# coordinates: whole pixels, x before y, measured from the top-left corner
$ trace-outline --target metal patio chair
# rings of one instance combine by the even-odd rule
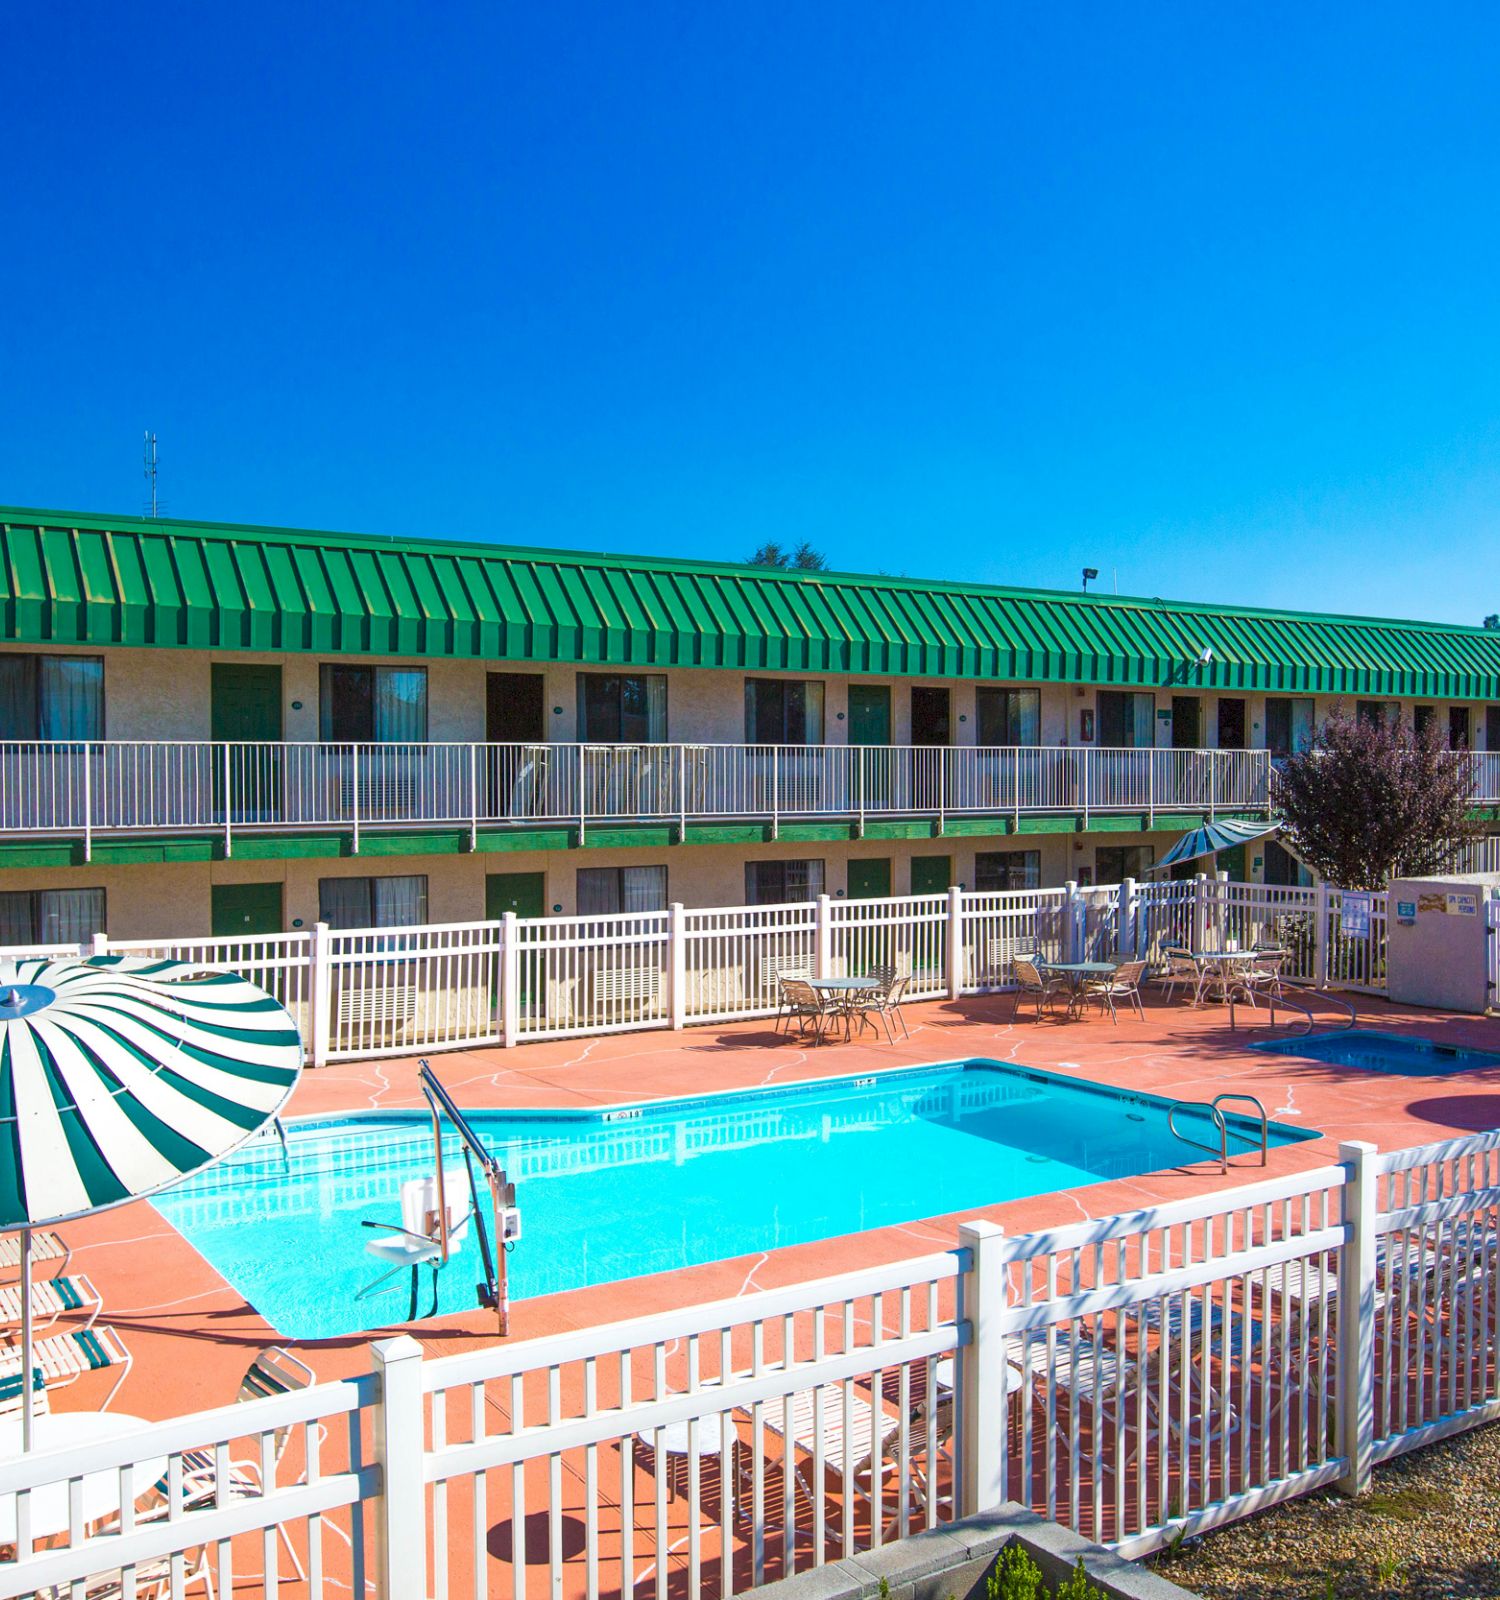
[[[1016,983],[1011,1020],[1016,1021],[1022,999],[1029,998],[1036,1004],[1036,1021],[1040,1021],[1054,996],[1070,997],[1070,985],[1066,977],[1044,975],[1037,966],[1033,958],[1016,956],[1012,964]]]

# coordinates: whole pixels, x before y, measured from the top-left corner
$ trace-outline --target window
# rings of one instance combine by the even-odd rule
[[[815,745],[824,742],[824,684],[820,681],[794,681],[748,678],[745,682],[745,738],[749,743],[769,744]]]
[[[749,905],[760,905],[812,901],[823,892],[825,880],[823,859],[805,860],[747,862],[745,866],[746,900]]]
[[[982,892],[1040,888],[1040,852],[1036,850],[982,852],[975,855],[975,887]]]
[[[1436,717],[1435,707],[1429,704],[1419,704],[1414,707],[1413,714],[1413,723],[1414,731],[1418,738],[1424,737],[1434,725]]]
[[[370,743],[413,743],[427,740],[427,676],[425,668],[347,666],[323,664],[320,674],[320,736],[324,741]]]
[[[1037,746],[1040,742],[1040,690],[999,688],[984,686],[976,689],[977,743],[982,746]]]
[[[102,887],[44,891],[9,891],[0,893],[0,945],[84,944],[90,942],[95,934],[106,931],[106,893]]]
[[[48,655],[0,655],[0,740],[101,740],[104,736],[103,667],[102,658]]]
[[[1380,701],[1362,700],[1357,702],[1356,712],[1357,720],[1362,723],[1382,724],[1393,727],[1399,719],[1399,703],[1391,701]]]
[[[426,874],[390,877],[342,877],[321,879],[319,883],[319,918],[333,929],[360,929],[416,926],[427,922],[428,880]]]
[[[668,869],[664,866],[637,866],[639,867],[577,869],[577,907],[579,915],[603,915],[666,910],[668,902]]]
[[[1470,710],[1468,706],[1451,706],[1449,712],[1448,742],[1450,750],[1461,751],[1468,750],[1471,742],[1471,733]]]
[[[1274,840],[1267,840],[1264,844],[1263,877],[1266,885],[1285,886],[1311,886],[1313,876],[1283,847]]]
[[[587,742],[620,743],[661,743],[667,736],[667,690],[665,676],[629,676],[609,674],[579,673],[578,678],[579,738]]]
[[[1114,691],[1100,691],[1097,696],[1099,721],[1098,740],[1100,746],[1148,748],[1155,743],[1155,695],[1150,693]]]
[[[1311,744],[1314,732],[1314,701],[1310,698],[1268,697],[1266,701],[1266,745],[1273,755],[1284,757],[1307,750]]]
[[[1486,707],[1485,716],[1485,741],[1486,749],[1493,751],[1500,751],[1500,706],[1491,705]]]
[[[1217,714],[1218,748],[1227,750],[1246,749],[1246,702],[1240,698],[1222,698],[1218,701]]]
[[[1095,853],[1096,870],[1095,881],[1099,884],[1118,884],[1126,878],[1141,879],[1154,864],[1154,847],[1147,845],[1098,847]]]

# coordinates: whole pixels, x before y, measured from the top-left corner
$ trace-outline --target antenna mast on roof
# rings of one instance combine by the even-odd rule
[[[144,475],[150,486],[149,501],[146,514],[152,518],[159,517],[157,435],[153,432],[147,430],[144,434]]]

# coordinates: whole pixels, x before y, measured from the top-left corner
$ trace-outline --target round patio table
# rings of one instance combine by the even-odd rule
[[[1195,1004],[1201,1004],[1205,992],[1215,979],[1214,967],[1218,967],[1220,994],[1216,998],[1223,1000],[1225,983],[1230,974],[1229,969],[1235,964],[1255,961],[1269,952],[1252,949],[1231,950],[1198,950],[1189,952],[1190,957],[1199,970],[1199,984]]]
[[[1039,961],[1037,965],[1042,971],[1064,974],[1070,982],[1069,1017],[1073,1016],[1080,1011],[1086,982],[1090,977],[1105,977],[1115,972],[1121,963],[1114,961],[1090,961],[1068,962]]]
[[[849,976],[808,980],[811,988],[818,992],[848,998],[877,991],[884,987],[880,979],[867,976],[850,978]],[[852,1015],[846,1006],[841,1008],[846,1030],[846,1043],[852,1036]],[[862,1026],[869,1026],[876,1031],[868,1018],[861,1015]]]
[[[39,1415],[33,1418],[33,1452],[38,1454],[106,1440],[150,1427],[145,1419],[121,1413],[66,1412]],[[70,1531],[70,1482],[66,1480],[44,1484],[29,1492],[30,1532],[35,1539],[53,1537]],[[86,1527],[120,1511],[120,1469],[102,1469],[81,1476],[82,1521]],[[166,1455],[135,1462],[130,1469],[130,1484],[137,1499],[164,1478],[169,1464]],[[21,1421],[18,1417],[0,1422],[0,1459],[13,1461],[21,1457]],[[0,1495],[0,1544],[13,1544],[17,1537],[16,1494]]]

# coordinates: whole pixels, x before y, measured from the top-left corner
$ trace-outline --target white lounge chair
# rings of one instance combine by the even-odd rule
[[[97,1325],[89,1328],[54,1334],[33,1343],[33,1392],[39,1399],[93,1371],[119,1370],[105,1400],[93,1409],[106,1410],[131,1369],[132,1357],[112,1327]],[[21,1382],[22,1354],[18,1344],[0,1349],[0,1415],[21,1410],[23,1394]]]
[[[65,1272],[71,1257],[71,1250],[56,1232],[47,1229],[33,1230],[31,1237],[31,1260],[34,1272],[39,1265],[52,1263],[54,1273]],[[0,1271],[6,1278],[19,1275],[22,1257],[20,1233],[8,1233],[0,1236]]]
[[[102,1300],[88,1278],[80,1275],[34,1280],[32,1287],[33,1328],[45,1330],[62,1317],[76,1313],[84,1316],[83,1328],[92,1328],[102,1309]],[[19,1326],[22,1321],[22,1289],[19,1283],[0,1287],[0,1326]]]

